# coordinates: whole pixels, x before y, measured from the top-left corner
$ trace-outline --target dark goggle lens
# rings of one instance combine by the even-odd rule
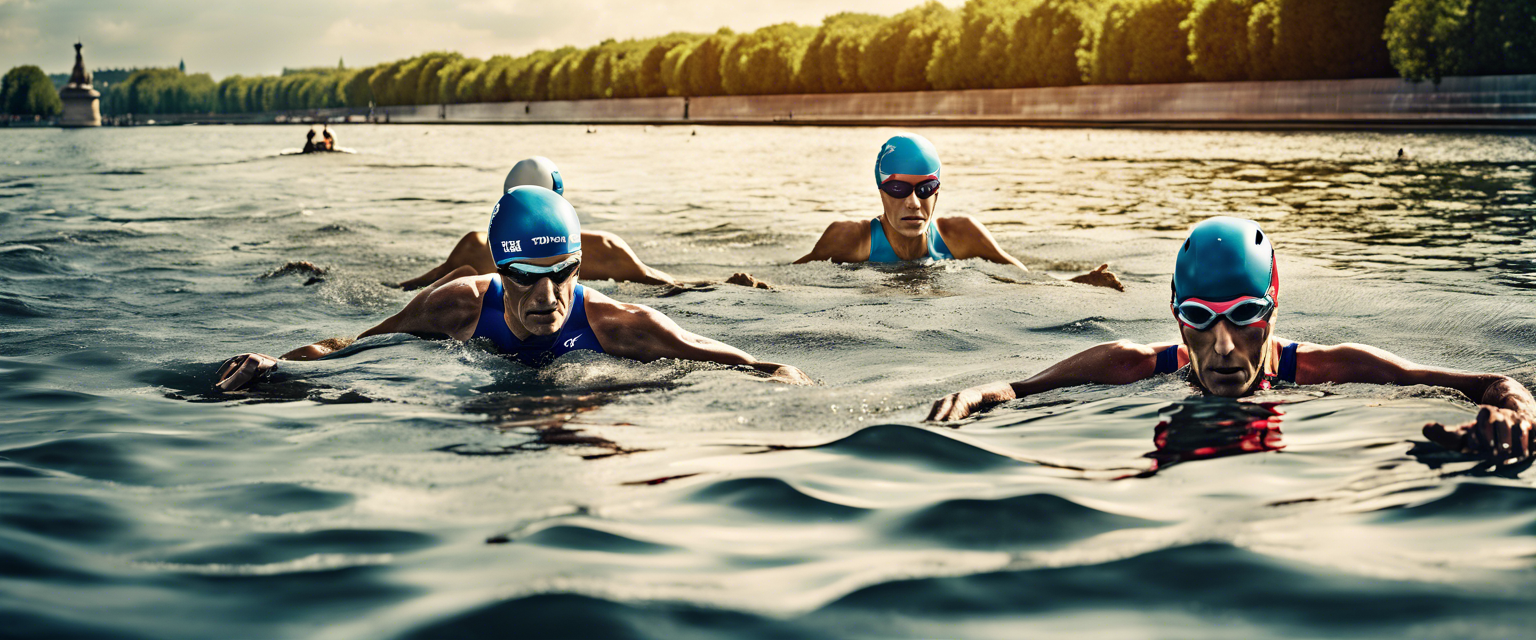
[[[915,192],[919,199],[927,199],[939,190],[940,182],[936,179],[930,179],[914,184],[898,180],[889,180],[879,185],[882,191],[894,198],[903,199]]]
[[[554,285],[561,284],[572,276],[579,268],[581,262],[575,261],[560,269],[550,272],[530,272],[519,269],[511,265],[502,265],[497,268],[499,274],[511,280],[520,286],[529,287],[537,284],[539,280],[548,277]]]
[[[1186,322],[1197,327],[1205,325],[1211,321],[1214,317],[1213,313],[1204,307],[1192,305],[1180,305],[1179,312]]]
[[[1241,324],[1250,323],[1266,315],[1271,305],[1261,300],[1250,300],[1238,304],[1226,311],[1226,316],[1235,323]]]

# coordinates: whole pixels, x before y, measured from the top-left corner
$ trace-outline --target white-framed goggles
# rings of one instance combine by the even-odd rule
[[[1248,296],[1222,302],[1212,302],[1194,298],[1187,299],[1175,305],[1174,312],[1177,319],[1182,323],[1196,330],[1205,330],[1212,326],[1218,319],[1224,317],[1235,326],[1246,326],[1262,322],[1266,322],[1275,307],[1274,301],[1267,296],[1263,297]]]

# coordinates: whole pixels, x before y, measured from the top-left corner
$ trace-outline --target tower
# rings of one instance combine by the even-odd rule
[[[69,81],[60,91],[60,97],[63,103],[63,113],[58,125],[67,128],[94,127],[101,126],[99,103],[100,93],[92,88],[91,75],[85,68],[81,51],[84,46],[78,41],[75,45],[76,55],[75,64]]]

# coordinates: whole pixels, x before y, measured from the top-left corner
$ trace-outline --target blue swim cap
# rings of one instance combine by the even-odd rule
[[[580,223],[574,208],[562,197],[549,189],[537,186],[518,186],[506,192],[493,208],[488,235],[488,240],[494,261],[498,266],[513,260],[546,258],[581,250]]]
[[[1193,297],[1217,303],[1245,296],[1262,297],[1269,296],[1278,304],[1278,275],[1273,247],[1269,238],[1255,222],[1231,217],[1213,217],[1196,225],[1178,253],[1172,284],[1175,305]]]
[[[939,177],[941,165],[935,147],[925,138],[915,134],[899,134],[887,140],[882,147],[875,166],[875,175],[878,186],[895,174],[902,174]]]

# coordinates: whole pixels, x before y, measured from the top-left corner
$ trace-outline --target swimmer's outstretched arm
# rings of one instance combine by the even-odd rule
[[[1532,442],[1536,423],[1536,401],[1525,387],[1511,378],[1497,374],[1464,372],[1420,365],[1374,347],[1359,344],[1321,345],[1299,343],[1296,375],[1298,384],[1342,383],[1353,382],[1402,385],[1428,385],[1456,389],[1481,406],[1474,421],[1458,425],[1426,424],[1422,431],[1426,438],[1450,450],[1482,456],[1503,463],[1527,459],[1536,454],[1536,442]]]
[[[1000,247],[994,238],[983,224],[968,216],[941,217],[935,220],[947,246],[956,259],[980,258],[999,264],[1012,265],[1028,273],[1028,268],[1017,259]],[[1070,281],[1124,291],[1125,287],[1114,273],[1107,271],[1107,263],[1089,272],[1069,279]]]
[[[460,340],[472,338],[484,290],[473,276],[460,277],[469,271],[452,273],[419,292],[402,310],[360,334],[357,338],[394,333],[408,333],[420,335],[445,335]],[[352,343],[355,339],[331,338],[292,350],[277,358],[258,353],[244,353],[226,360],[216,375],[215,387],[224,391],[232,391],[248,384],[275,368],[279,360],[304,361],[320,359]]]
[[[766,373],[776,380],[793,384],[815,384],[808,376],[793,366],[762,361],[730,345],[686,331],[664,314],[643,305],[606,301],[605,305],[588,305],[588,317],[605,351],[611,355],[647,362],[665,358],[713,362],[730,365],[744,365]]]
[[[1150,377],[1156,372],[1157,352],[1171,345],[1142,345],[1122,340],[1093,346],[1060,362],[1022,381],[997,383],[970,388],[945,396],[934,403],[926,420],[935,421],[957,420],[994,405],[1014,399],[1055,389],[1086,384],[1128,384]]]

